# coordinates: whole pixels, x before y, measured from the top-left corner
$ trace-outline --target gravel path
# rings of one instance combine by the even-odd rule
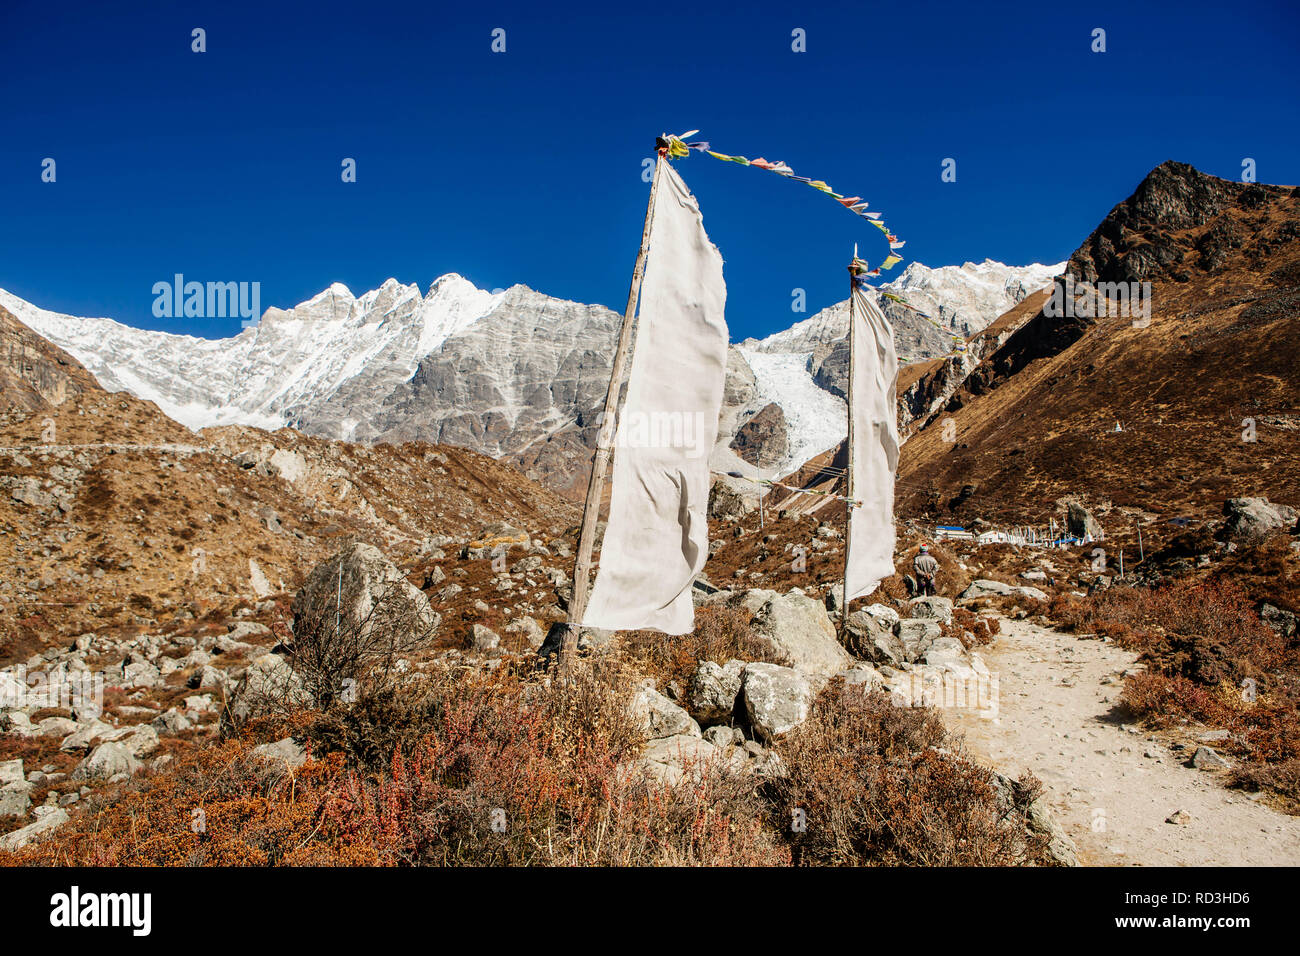
[[[1084,865],[1300,865],[1300,818],[1276,812],[1248,794],[1223,788],[1216,773],[1186,767],[1191,751],[1173,752],[1168,741],[1122,723],[1114,711],[1125,671],[1136,666],[1136,656],[1106,641],[1078,637],[1034,624],[1003,619],[1001,634],[992,646],[982,649],[982,657],[999,679],[998,717],[985,720],[972,711],[952,711],[945,717],[952,727],[965,733],[969,748],[1012,777],[1028,768],[1043,781],[1052,812],[1075,843]],[[1166,823],[1179,810],[1186,822]]]

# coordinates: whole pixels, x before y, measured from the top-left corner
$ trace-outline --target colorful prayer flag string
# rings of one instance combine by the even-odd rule
[[[665,134],[658,138],[657,145],[658,151],[669,160],[686,158],[692,150],[705,153],[718,160],[760,168],[808,185],[834,198],[842,205],[882,231],[890,247],[890,253],[877,269],[870,271],[868,275],[879,275],[881,271],[891,269],[903,259],[897,252],[905,244],[891,233],[878,213],[868,211],[868,203],[856,196],[846,197],[836,192],[825,182],[798,175],[783,161],[769,161],[762,157],[751,159],[737,155],[729,155],[711,150],[709,143],[703,141],[687,142],[689,138],[700,132],[695,130],[677,136]]]

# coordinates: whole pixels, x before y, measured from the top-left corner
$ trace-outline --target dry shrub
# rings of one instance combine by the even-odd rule
[[[437,675],[411,703],[379,694],[350,709],[338,703],[299,732],[316,757],[295,772],[252,755],[250,740],[234,740],[194,751],[162,771],[144,773],[127,785],[88,801],[54,839],[1,858],[0,863],[97,865],[764,865],[789,863],[789,851],[773,834],[752,777],[714,766],[697,768],[671,787],[648,780],[634,765],[643,741],[627,710],[631,686],[622,671],[582,661],[568,680],[531,681],[515,673],[466,671]],[[390,717],[400,722],[387,736],[366,740]],[[202,832],[194,832],[195,810],[203,812]]]
[[[937,712],[929,708],[897,708],[884,696],[834,681],[818,696],[812,717],[778,747],[789,773],[768,786],[787,828],[797,810],[805,814],[806,830],[788,833],[797,862],[812,865],[1011,865],[1046,861],[1046,840],[1030,830],[1028,812],[1038,788],[1030,779],[1000,789],[992,772],[966,759],[949,739]]]
[[[997,618],[983,617],[964,607],[954,607],[951,622],[940,625],[942,635],[957,638],[967,650],[991,644],[1001,629]]]
[[[751,628],[753,616],[744,606],[710,605],[695,609],[695,630],[687,636],[670,636],[654,631],[636,631],[624,635],[624,652],[630,662],[645,674],[654,678],[661,688],[674,681],[683,686],[700,661],[713,661],[721,664],[731,659],[786,664],[790,662],[775,654],[767,641],[755,635]]]
[[[1159,589],[1113,588],[1084,599],[1056,599],[1050,614],[1071,629],[1095,631],[1141,653],[1148,670],[1127,678],[1121,702],[1136,716],[1153,726],[1167,727],[1194,722],[1233,731],[1222,749],[1251,764],[1285,764],[1300,757],[1300,646],[1295,638],[1288,641],[1260,620],[1245,589],[1232,579],[1213,577],[1198,581],[1186,578]],[[1266,789],[1270,780],[1286,780],[1262,770],[1241,772]]]
[[[347,843],[367,847],[382,863],[450,865],[737,865],[783,863],[789,858],[762,825],[762,808],[751,781],[718,768],[705,768],[672,787],[649,782],[631,765],[640,748],[640,737],[626,709],[630,688],[581,664],[569,680],[534,685],[509,675],[468,676],[442,685],[427,732],[417,747],[397,750],[386,773],[377,776],[350,773],[333,794],[325,814]]]
[[[431,644],[437,627],[420,606],[408,598],[402,581],[390,583],[363,615],[319,613],[298,615],[293,636],[293,668],[310,698],[323,708],[345,696],[356,699],[363,694],[380,692],[391,687],[397,676],[399,659]]]
[[[363,865],[376,862],[373,855],[332,839],[335,834],[323,827],[323,798],[342,761],[313,763],[293,775],[253,755],[249,741],[230,741],[217,746],[196,749],[163,772],[142,774],[127,785],[87,799],[52,840],[41,841],[13,854],[0,853],[0,864],[92,866],[189,865],[217,866],[307,864]]]
[[[1280,809],[1292,815],[1300,815],[1300,758],[1292,758],[1273,764],[1242,764],[1230,771],[1228,786],[1253,792],[1265,792],[1275,796]]]

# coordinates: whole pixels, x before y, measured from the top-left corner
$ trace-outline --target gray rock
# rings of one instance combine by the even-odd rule
[[[898,636],[905,649],[905,661],[914,662],[921,660],[933,642],[941,636],[941,629],[938,623],[928,620],[908,619],[899,622]]]
[[[735,710],[735,705],[740,692],[744,662],[732,659],[722,666],[712,661],[701,662],[689,678],[686,694],[687,708],[696,719],[705,724],[731,720]]]
[[[230,708],[232,716],[237,720],[244,720],[255,715],[308,704],[310,698],[300,678],[285,659],[277,655],[268,653],[260,656],[250,663],[231,698]]]
[[[962,662],[966,660],[966,650],[960,641],[952,637],[938,637],[930,643],[923,656],[924,663],[928,665],[939,665]]]
[[[9,817],[23,818],[27,813],[31,803],[29,794],[34,785],[23,780],[7,784],[0,788],[0,818]]]
[[[145,687],[149,688],[157,686],[163,682],[159,668],[147,660],[132,660],[124,663],[122,669],[121,686],[126,688]]]
[[[734,745],[739,745],[744,742],[743,734],[738,728],[722,725],[715,725],[704,730],[702,737],[716,747],[723,748]]]
[[[252,753],[258,757],[281,764],[292,769],[296,769],[305,763],[307,759],[305,752],[290,736],[271,743],[265,743],[254,747]]]
[[[500,636],[485,626],[475,623],[472,628],[472,649],[478,653],[485,653],[497,649],[500,644]]]
[[[995,596],[1014,596],[1030,598],[1038,600],[1047,600],[1047,595],[1042,591],[1034,587],[1009,585],[1002,582],[986,579],[977,579],[958,597],[959,601]]]
[[[511,621],[504,629],[509,633],[522,633],[531,648],[536,649],[541,647],[545,639],[545,634],[538,622],[532,616],[523,616]]]
[[[97,719],[92,719],[64,738],[60,745],[60,750],[67,751],[88,750],[94,741],[103,735],[116,729],[111,725]]]
[[[1222,532],[1224,539],[1241,546],[1261,544],[1271,533],[1294,530],[1298,513],[1290,506],[1271,504],[1267,498],[1243,497],[1228,499],[1222,509],[1226,519]]]
[[[898,666],[907,661],[907,650],[892,628],[897,625],[897,615],[891,623],[889,618],[872,613],[867,609],[852,613],[845,622],[846,639],[854,653],[864,659],[873,663]]]
[[[698,736],[678,735],[651,740],[643,751],[640,764],[648,775],[666,785],[676,785],[688,772],[694,777],[700,777],[712,767],[725,766],[735,772],[744,771],[745,759],[736,748],[719,748]]]
[[[1265,603],[1260,607],[1260,618],[1268,625],[1284,637],[1289,637],[1297,632],[1297,615],[1292,612],[1279,608],[1271,604]]]
[[[63,809],[57,809],[43,815],[35,822],[23,828],[0,837],[0,850],[13,852],[26,846],[32,842],[53,831],[70,819],[70,815]]]
[[[847,686],[861,686],[865,692],[878,691],[883,690],[885,686],[884,678],[873,668],[864,664],[858,664],[841,672],[837,676],[843,680]]]
[[[85,760],[73,771],[72,779],[77,780],[112,778],[120,774],[132,775],[140,769],[142,765],[125,743],[115,742],[106,742],[97,746]]]
[[[55,716],[43,719],[36,725],[36,732],[42,736],[56,736],[65,737],[74,732],[77,728],[76,722],[68,718]]]
[[[951,623],[953,610],[953,603],[951,599],[937,596],[923,596],[912,599],[910,603],[912,618],[934,620],[944,624]]]
[[[1199,746],[1194,753],[1191,764],[1198,769],[1205,770],[1216,770],[1227,769],[1232,764],[1212,748],[1207,746]]]
[[[0,761],[0,787],[6,787],[24,782],[26,778],[23,771],[23,761],[19,759]]]
[[[740,602],[755,612],[753,627],[755,635],[764,639],[779,656],[789,661],[793,669],[827,678],[852,664],[852,658],[837,640],[835,629],[822,603],[798,592],[781,595],[771,591],[753,590],[743,596]]]
[[[157,730],[169,734],[176,734],[192,728],[193,724],[191,720],[177,708],[172,707],[155,718],[151,725]]]
[[[225,638],[237,642],[243,642],[250,638],[267,637],[271,636],[271,629],[263,624],[251,621],[239,621],[228,623],[228,632]],[[219,641],[217,646],[221,646]]]
[[[423,643],[433,637],[441,621],[424,594],[408,582],[402,572],[375,547],[362,543],[354,543],[314,569],[292,602],[295,642],[329,638],[337,632],[337,621],[341,615],[343,632],[364,647],[392,647]]]
[[[747,716],[756,733],[764,740],[770,742],[784,735],[805,721],[810,714],[814,696],[813,689],[806,676],[793,669],[767,663],[749,663],[743,672],[742,691]]]
[[[655,690],[651,681],[647,681],[633,696],[630,707],[630,714],[649,740],[678,736],[701,737],[701,730],[686,711]]]

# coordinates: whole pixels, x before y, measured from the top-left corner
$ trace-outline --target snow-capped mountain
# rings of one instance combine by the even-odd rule
[[[772,402],[782,406],[788,424],[787,452],[776,466],[763,472],[767,475],[791,473],[810,458],[838,444],[847,434],[847,415],[844,402],[847,355],[848,304],[847,299],[764,339],[746,339],[737,348],[754,373],[755,393],[751,408],[741,411],[740,419]],[[933,268],[912,262],[896,280],[878,286],[877,301],[894,328],[897,353],[903,363],[939,357],[952,351],[954,335],[963,339],[984,329],[1001,315],[1062,272],[1064,264],[1015,267],[987,259],[983,262]],[[889,291],[931,317],[933,323],[883,296]]]
[[[0,304],[37,332],[74,355],[109,390],[126,390],[142,399],[153,401],[170,417],[193,429],[220,424],[248,424],[272,429],[295,423],[348,382],[383,370],[397,383],[411,378],[421,358],[491,311],[504,297],[482,291],[452,273],[434,282],[423,297],[416,285],[402,285],[393,278],[357,299],[345,286],[337,283],[291,310],[267,309],[259,323],[230,338],[216,340],[133,328],[107,318],[81,318],[45,311],[0,289]],[[355,422],[346,422],[331,437],[350,438]]]
[[[29,327],[76,357],[110,390],[128,390],[190,428],[240,423],[273,429],[287,425],[311,434],[357,441],[421,439],[460,445],[513,461],[535,477],[565,491],[582,486],[596,432],[596,414],[603,401],[619,316],[605,307],[555,299],[520,285],[495,294],[479,289],[461,276],[449,273],[433,282],[426,293],[392,279],[358,297],[338,283],[290,310],[267,309],[260,322],[227,339],[213,340],[133,328],[107,318],[80,318],[47,311],[0,289],[0,304]],[[846,417],[835,374],[834,344],[846,336],[847,303],[840,303],[761,341],[749,339],[732,349],[720,441],[713,458],[715,468],[753,473],[757,468],[730,451],[731,438],[760,410],[775,403],[783,415],[768,414],[763,421],[783,420],[782,452],[762,469],[765,475],[784,474],[843,438]],[[1051,266],[1010,267],[991,261],[933,269],[914,263],[889,288],[960,335],[977,331],[1061,270]],[[910,360],[946,353],[952,337],[892,302],[881,301],[896,330],[900,357]]]
[[[987,259],[982,262],[934,268],[911,262],[897,279],[876,287],[882,292],[891,292],[934,319],[938,324],[963,338],[983,330],[1004,312],[1060,274],[1065,264],[1016,267]],[[847,333],[847,299],[762,340],[748,339],[741,343],[742,349],[772,353],[810,352],[817,346],[843,339]],[[878,293],[877,301],[894,323],[898,354],[906,362],[944,354],[951,348],[951,337]]]

